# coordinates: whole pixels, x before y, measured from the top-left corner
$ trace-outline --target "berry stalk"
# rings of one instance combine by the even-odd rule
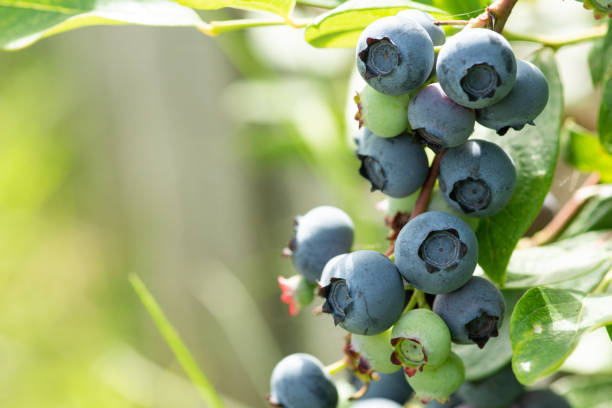
[[[513,8],[518,0],[498,0],[487,8],[483,13],[475,18],[471,19],[467,26],[471,28],[488,28],[499,33],[501,33],[511,13]]]

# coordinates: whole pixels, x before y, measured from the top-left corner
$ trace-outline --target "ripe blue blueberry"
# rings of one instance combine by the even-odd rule
[[[361,161],[360,174],[370,182],[372,191],[379,190],[390,197],[405,197],[411,194],[421,187],[428,175],[428,163],[426,154],[422,145],[420,145],[412,134],[407,133],[391,138],[381,138],[374,134],[366,128],[362,128],[355,140],[357,144],[356,155]]]
[[[351,333],[372,335],[380,333],[388,329],[400,316],[403,309],[405,298],[403,282],[395,264],[382,254],[374,251],[361,250],[338,256],[329,261],[325,268],[321,277],[319,294],[326,299],[321,311],[332,314],[335,323]]]
[[[421,214],[410,221],[402,228],[397,238],[395,246],[395,259],[397,267],[404,278],[414,287],[424,292],[433,294],[448,293],[464,285],[471,277],[477,264],[478,254],[478,244],[475,234],[467,224],[457,217],[448,213],[437,211],[432,211]]]
[[[376,398],[372,399],[361,400],[361,399],[351,405],[351,408],[401,408],[403,406],[392,400],[380,398]]]
[[[443,46],[438,56],[436,68],[439,82],[447,95],[458,104],[471,108],[482,108],[497,102],[509,93],[515,81],[517,67],[514,54],[508,41],[501,35],[491,30],[480,28],[465,29],[452,37]]]
[[[452,341],[461,344],[477,344],[480,348],[484,347],[489,338],[498,336],[498,330],[502,323],[505,311],[505,305],[503,295],[497,287],[486,279],[479,277],[472,277],[465,285],[453,292],[436,296],[433,305],[433,311],[442,318],[450,330]]]
[[[411,19],[423,27],[427,32],[430,37],[434,46],[439,46],[445,43],[446,38],[444,30],[440,26],[433,24],[436,20],[434,17],[427,13],[420,10],[413,9],[410,9],[399,12],[396,16],[400,18],[406,18]]]
[[[331,258],[339,254],[349,252],[353,242],[353,222],[347,214],[338,208],[329,206],[320,206],[311,210],[304,215],[296,217],[294,224],[294,236],[288,245],[290,254],[293,259],[293,263],[297,271],[312,283],[318,281],[324,266]]]
[[[274,406],[280,406],[286,408],[336,408],[338,401],[338,395],[336,387],[320,361],[311,355],[302,353],[296,353],[283,358],[274,368],[271,378],[271,393],[268,401]]]
[[[456,104],[446,95],[438,83],[434,83],[423,88],[413,97],[408,106],[408,120],[411,127],[424,142],[435,151],[445,148],[459,145],[465,142],[473,132],[475,121],[474,110]]]
[[[403,370],[408,377],[412,377],[419,371],[423,371],[424,367],[441,365],[447,360],[451,349],[451,340],[449,331],[442,319],[430,310],[426,309],[413,309],[404,314],[393,327],[391,335],[391,343],[394,349],[389,359],[395,364],[403,366]]]
[[[533,121],[543,110],[547,104],[549,93],[548,84],[546,78],[539,68],[529,62],[518,59],[517,62],[517,73],[516,80],[509,94],[498,102],[494,104],[476,111],[476,120],[484,126],[496,130],[499,135],[503,135],[511,128],[516,130],[520,130],[527,124],[534,125]]]
[[[535,391],[529,391],[522,395],[515,403],[510,406],[510,408],[571,408],[571,405],[561,396],[549,390],[539,390]]]
[[[395,16],[381,18],[368,25],[360,35],[356,51],[356,60],[358,71],[370,86],[382,93],[393,95],[407,94],[422,85],[429,75],[433,66],[434,58],[433,44],[426,30],[415,21]]]
[[[413,394],[413,390],[407,382],[402,370],[398,370],[390,374],[379,374],[380,378],[378,381],[371,381],[369,384],[368,390],[360,400],[364,400],[378,398],[382,398],[394,401],[402,405],[406,403]]]
[[[502,148],[495,144],[487,141],[474,139],[468,141],[462,145],[448,149],[441,160],[438,179],[440,190],[451,207],[464,214],[474,217],[488,217],[500,211],[509,201],[514,190],[516,179],[516,170],[511,158]]]
[[[499,408],[506,407],[520,396],[524,391],[524,386],[518,382],[512,370],[511,364],[508,364],[500,370],[481,380],[477,381],[465,381],[457,391],[457,393],[463,400],[478,407]]]

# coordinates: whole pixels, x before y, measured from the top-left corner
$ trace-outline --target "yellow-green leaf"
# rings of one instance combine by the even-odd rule
[[[295,5],[295,0],[174,0],[180,4],[197,9],[208,10],[218,9],[227,7],[251,10],[270,12],[285,17],[287,17]]]

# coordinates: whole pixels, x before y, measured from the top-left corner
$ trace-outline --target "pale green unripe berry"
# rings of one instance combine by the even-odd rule
[[[392,137],[397,136],[407,129],[408,125],[408,120],[406,114],[409,101],[409,95],[388,95],[379,92],[367,85],[354,98],[359,110],[354,118],[359,121],[360,127],[364,126],[377,136],[384,137]]]
[[[464,365],[460,357],[452,351],[445,362],[441,365],[436,367],[430,366],[425,366],[423,370],[418,372],[412,377],[406,376],[408,383],[414,390],[417,396],[424,402],[428,402],[434,399],[443,403],[449,400],[450,395],[458,389],[464,381],[465,375],[465,370]]]
[[[351,342],[358,353],[363,357],[367,359],[372,369],[377,372],[385,374],[389,374],[397,371],[400,367],[392,363],[389,358],[393,350],[390,342],[391,336],[391,329],[376,335],[363,335],[353,334],[351,338]]]

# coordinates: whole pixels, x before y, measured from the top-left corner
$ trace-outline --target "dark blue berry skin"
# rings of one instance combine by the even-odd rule
[[[464,382],[457,392],[463,400],[477,407],[486,408],[501,408],[506,407],[520,396],[524,391],[524,386],[518,382],[513,372],[510,363],[500,370],[485,378],[477,382],[471,381]]]
[[[505,305],[503,295],[495,285],[482,277],[472,277],[464,286],[450,293],[436,296],[432,310],[444,320],[450,330],[452,342],[463,344],[476,344],[482,349],[490,337],[497,337],[499,328],[503,320],[505,309]]]
[[[521,60],[517,60],[517,74],[515,82],[511,92],[498,102],[482,109],[476,110],[476,120],[481,124],[486,127],[496,130],[499,135],[503,135],[511,128],[516,130],[520,130],[527,124],[534,125],[533,121],[544,109],[548,101],[549,92],[548,85],[546,78],[539,68],[529,62]]]
[[[443,46],[438,56],[436,67],[439,82],[448,96],[458,104],[471,108],[482,108],[496,103],[509,93],[515,81],[517,68],[514,54],[508,41],[501,35],[491,30],[480,28],[469,28],[464,30],[450,38]]]
[[[379,374],[380,378],[378,381],[371,381],[367,391],[364,396],[359,399],[363,400],[378,398],[389,399],[402,405],[406,403],[414,392],[405,379],[403,370],[399,370],[391,374]]]
[[[450,206],[461,213],[473,217],[488,217],[500,211],[508,202],[513,194],[516,181],[516,170],[511,158],[501,147],[488,141],[473,139],[459,146],[447,149],[441,160],[438,179],[441,193]]]
[[[465,142],[474,131],[475,115],[473,110],[457,104],[446,95],[438,83],[434,83],[422,88],[411,100],[408,107],[408,119],[411,127],[424,142],[435,151],[445,148],[459,145]]]
[[[396,402],[388,399],[379,398],[372,399],[364,400],[360,399],[351,405],[351,408],[402,408],[402,406]]]
[[[570,404],[561,396],[549,390],[539,390],[535,391],[529,391],[522,395],[510,408],[572,408]]]
[[[430,37],[434,46],[438,46],[443,45],[446,39],[445,33],[443,29],[439,26],[434,24],[436,20],[434,17],[427,13],[420,10],[413,9],[410,9],[399,12],[396,16],[400,18],[406,18],[411,19],[423,27],[427,32]]]
[[[370,24],[360,35],[356,51],[356,60],[358,71],[370,86],[382,93],[393,95],[399,95],[408,93],[422,85],[428,77],[433,66],[434,58],[434,52],[432,40],[426,30],[412,19],[400,18],[396,16],[382,17]]]
[[[370,251],[363,250],[338,256],[329,261],[325,268],[321,277],[319,294],[326,298],[323,308],[323,312],[332,314],[335,323],[351,333],[367,335],[372,335],[380,333],[388,329],[400,316],[403,310],[405,299],[405,293],[402,279],[394,263],[381,253]]]
[[[336,408],[338,401],[338,395],[336,387],[320,361],[311,355],[302,353],[297,353],[288,356],[281,360],[274,368],[271,378],[271,393],[269,399],[271,404],[288,408]]]
[[[428,163],[425,151],[414,135],[407,133],[391,138],[378,137],[366,128],[362,128],[355,140],[357,144],[356,155],[361,161],[360,174],[370,181],[372,191],[379,190],[390,197],[406,197],[420,188],[426,179],[428,172]]]
[[[347,214],[338,208],[329,206],[321,206],[313,209],[301,216],[295,218],[295,234],[289,245],[292,254],[294,266],[298,272],[311,282],[319,281],[324,265],[334,256],[350,251],[353,241],[353,222]]]
[[[448,213],[437,211],[430,211],[417,216],[403,227],[397,238],[395,246],[395,262],[404,279],[416,288],[427,293],[434,294],[448,293],[464,285],[471,277],[477,264],[478,254],[478,245],[476,237],[473,231],[467,224],[457,217]]]

